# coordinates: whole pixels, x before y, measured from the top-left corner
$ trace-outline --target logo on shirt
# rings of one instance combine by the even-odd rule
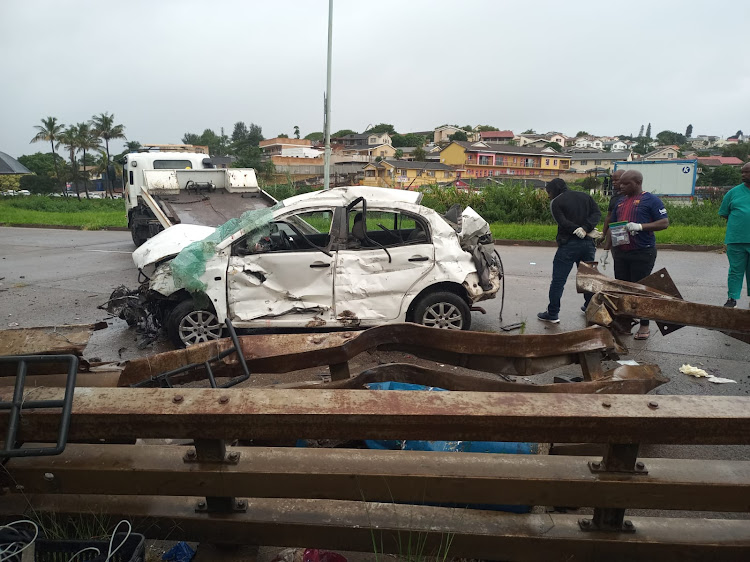
[[[662,215],[666,215],[667,213],[666,209],[665,208],[661,208],[660,210],[659,208],[659,213]]]

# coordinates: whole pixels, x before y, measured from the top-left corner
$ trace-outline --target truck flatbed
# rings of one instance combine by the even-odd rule
[[[215,227],[225,223],[232,218],[238,217],[246,211],[269,207],[273,204],[272,200],[261,192],[255,193],[230,193],[223,189],[217,189],[209,193],[205,192],[190,192],[184,191],[174,195],[159,195],[159,206],[173,224],[195,224]]]

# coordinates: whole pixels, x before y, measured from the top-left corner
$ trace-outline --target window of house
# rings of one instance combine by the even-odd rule
[[[602,161],[600,160],[595,160],[595,165],[601,165],[602,163]]]
[[[490,165],[491,163],[491,157],[487,156],[480,156],[479,159],[479,164],[484,165]]]
[[[429,177],[435,177],[436,175],[435,171],[433,170],[430,170],[426,172]]]
[[[588,163],[588,161],[586,160],[582,160],[581,163],[581,165],[587,165]]]
[[[524,161],[524,166],[527,167],[533,167],[535,166],[535,162],[533,158],[526,158]]]
[[[554,160],[553,161],[553,165],[556,166],[558,165],[558,160],[556,159]]]
[[[550,159],[545,159],[545,165],[547,165],[548,166],[550,162]]]

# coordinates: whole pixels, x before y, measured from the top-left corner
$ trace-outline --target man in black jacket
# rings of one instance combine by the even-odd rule
[[[587,235],[595,229],[601,217],[601,211],[591,196],[583,192],[571,191],[562,179],[556,178],[549,182],[546,187],[547,195],[551,201],[550,206],[551,212],[558,225],[557,240],[558,248],[553,263],[553,272],[549,292],[549,303],[547,310],[536,315],[540,320],[553,323],[559,323],[560,302],[564,287],[573,264],[577,266],[582,261],[595,261],[595,240]],[[592,297],[591,293],[584,293],[584,311]]]

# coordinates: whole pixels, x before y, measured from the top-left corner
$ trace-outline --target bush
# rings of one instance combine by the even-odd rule
[[[93,211],[121,211],[125,217],[125,204],[123,199],[81,199],[80,201],[74,197],[61,197],[31,196],[29,197],[22,197],[8,198],[7,205],[13,207],[33,211],[51,212],[72,213],[77,213]]]
[[[54,179],[48,176],[32,175],[23,175],[20,180],[20,189],[24,189],[29,191],[34,194],[48,194],[56,191],[56,183]]]

